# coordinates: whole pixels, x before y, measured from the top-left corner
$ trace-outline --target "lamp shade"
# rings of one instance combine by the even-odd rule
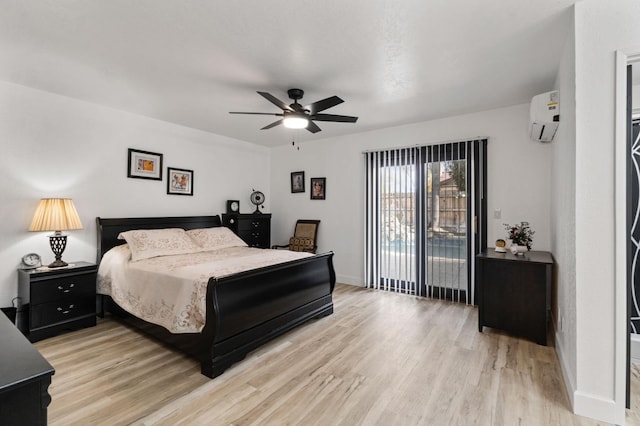
[[[59,198],[42,198],[37,208],[28,231],[58,231],[84,229],[75,207],[71,199]]]

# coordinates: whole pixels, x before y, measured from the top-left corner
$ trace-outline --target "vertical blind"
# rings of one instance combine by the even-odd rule
[[[418,286],[420,269],[416,267],[417,246],[410,243],[415,240],[415,233],[417,224],[415,207],[418,196],[417,186],[419,182],[416,165],[421,159],[422,150],[413,147],[367,153],[366,182],[366,222],[365,243],[366,263],[365,280],[368,287],[405,292],[411,294],[420,294]]]
[[[416,295],[453,300],[465,303],[474,303],[474,266],[473,257],[481,248],[486,248],[486,202],[484,198],[486,151],[486,138],[443,144],[392,149],[366,153],[365,224],[365,282],[367,287]]]

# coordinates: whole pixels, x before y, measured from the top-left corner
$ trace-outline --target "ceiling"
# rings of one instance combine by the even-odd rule
[[[277,146],[295,141],[309,141],[528,102],[532,96],[552,89],[571,17],[568,8],[577,0],[295,0],[239,0],[235,1],[201,0],[3,0],[0,18],[0,79],[266,146]],[[229,111],[280,112],[277,108],[255,92],[264,90],[287,102],[286,90],[294,87],[304,89],[303,105],[337,94],[346,102],[324,112],[360,116],[358,123],[318,123],[323,131],[316,134],[279,127],[268,130],[258,130],[276,119],[268,116],[229,115]]]

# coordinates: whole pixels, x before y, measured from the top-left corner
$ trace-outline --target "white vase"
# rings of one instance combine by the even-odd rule
[[[525,252],[527,252],[529,251],[527,247],[528,246],[523,246],[515,244],[512,244],[510,250],[512,254],[519,255],[523,256]]]

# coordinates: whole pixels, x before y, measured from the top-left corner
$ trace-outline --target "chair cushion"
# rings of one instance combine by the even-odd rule
[[[311,239],[315,238],[316,234],[317,224],[313,223],[297,223],[294,234],[295,233],[294,237]]]

